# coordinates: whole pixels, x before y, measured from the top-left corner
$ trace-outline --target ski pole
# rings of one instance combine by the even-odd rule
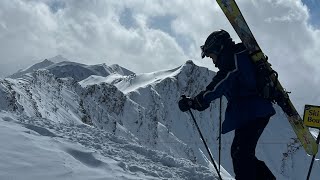
[[[218,175],[220,180],[222,180],[222,178],[215,163],[211,153],[205,141],[198,125],[192,112],[190,108],[189,111],[189,112],[199,133],[202,140],[209,155],[210,159],[213,164],[216,171]]]
[[[219,171],[220,173],[221,159],[221,137],[222,121],[222,96],[220,99],[220,103],[219,108],[220,106],[219,117]]]
[[[309,169],[307,177],[307,180],[309,180],[313,165],[315,158],[316,155],[313,155],[311,163]],[[316,142],[318,144],[319,144],[320,138],[320,132],[319,132]]]

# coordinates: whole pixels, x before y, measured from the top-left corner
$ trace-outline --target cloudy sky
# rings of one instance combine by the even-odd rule
[[[231,36],[239,43],[239,39],[215,1],[216,0],[199,0],[193,1],[171,0],[35,0],[0,0],[0,77],[3,77],[19,69],[59,54],[73,61],[89,64],[106,63],[107,65],[118,64],[138,73],[149,72],[176,67],[191,59],[198,65],[209,67],[215,71],[209,59],[200,59],[200,47],[211,32],[218,29],[224,29],[230,32]],[[269,57],[270,61],[278,72],[282,83],[292,94],[294,102],[302,106],[306,103],[311,104],[320,104],[320,58],[320,0],[239,0],[238,4],[262,49]]]

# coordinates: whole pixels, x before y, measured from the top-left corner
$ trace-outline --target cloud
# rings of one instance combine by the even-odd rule
[[[7,73],[11,70],[24,67],[42,59],[48,58],[61,54],[71,60],[89,64],[103,63],[112,64],[118,64],[138,73],[154,71],[176,67],[189,59],[193,60],[199,65],[206,66],[216,70],[208,59],[201,60],[199,47],[213,30],[222,29],[229,31],[232,37],[239,43],[239,39],[215,1],[207,0],[191,1],[187,3],[181,0],[166,1],[162,0],[145,1],[137,0],[127,1],[123,0],[93,1],[83,0],[1,0],[0,5],[0,52],[1,56],[0,67],[1,72]],[[308,103],[320,104],[320,98],[316,95],[319,90],[319,65],[320,31],[310,24],[310,13],[307,7],[298,0],[262,0],[258,1],[242,0],[238,4],[261,47],[268,56],[273,66],[279,73],[280,79],[284,86],[292,92],[291,96],[295,103],[301,105]]]

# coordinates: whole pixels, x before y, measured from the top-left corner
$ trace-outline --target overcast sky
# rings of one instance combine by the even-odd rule
[[[219,29],[224,29],[230,32],[231,36],[239,43],[239,39],[215,1],[216,0],[198,0],[194,1],[170,0],[0,0],[0,78],[39,61],[60,54],[70,60],[88,64],[106,63],[107,65],[118,64],[137,73],[157,71],[176,67],[191,59],[198,65],[205,66],[215,70],[209,59],[201,59],[199,46],[203,44],[207,36],[213,31]],[[238,4],[262,49],[269,57],[274,69],[278,71],[282,83],[290,92],[295,104],[299,105],[299,112],[304,104],[320,104],[320,58],[320,2],[315,0],[256,0],[238,0]]]

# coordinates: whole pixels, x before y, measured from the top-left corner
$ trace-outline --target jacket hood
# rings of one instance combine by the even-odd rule
[[[234,54],[242,51],[246,50],[246,48],[243,44],[243,43],[234,44],[234,42],[228,42],[230,43],[226,44],[221,53],[217,58],[217,64],[216,62],[215,67],[220,68],[218,69],[224,68],[226,67],[226,63],[227,63],[233,60],[234,56]]]

